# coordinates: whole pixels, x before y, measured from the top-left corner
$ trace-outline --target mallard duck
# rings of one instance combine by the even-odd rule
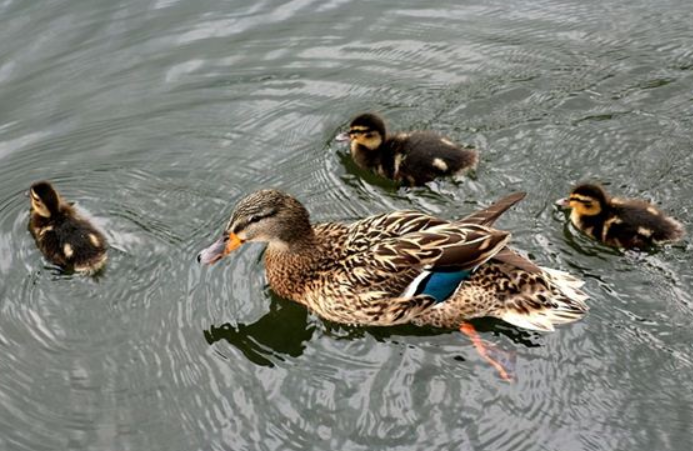
[[[428,131],[414,131],[407,133],[388,134],[384,120],[378,115],[371,113],[365,113],[354,118],[350,124],[349,131],[337,136],[337,141],[350,141],[350,152],[353,159],[359,167],[376,173],[383,177],[411,186],[422,185],[439,177],[460,174],[476,167],[479,159],[477,150],[470,148],[463,148],[444,137]]]
[[[583,283],[564,272],[539,267],[507,247],[511,234],[490,227],[501,214],[524,197],[524,192],[509,196],[490,207],[457,221],[444,220],[416,211],[400,211],[372,216],[352,223],[319,223],[312,226],[307,209],[293,197],[276,190],[262,190],[249,195],[238,203],[220,239],[199,254],[197,260],[204,264],[213,264],[246,242],[266,242],[267,246],[264,256],[267,279],[272,290],[279,295],[304,305],[323,318],[339,323],[370,326],[387,326],[407,323],[457,329],[467,319],[490,316],[530,330],[553,331],[555,325],[572,322],[581,318],[587,310],[586,296],[578,289]],[[463,332],[470,332],[470,325],[464,325]]]
[[[51,184],[45,180],[32,185],[29,191],[31,206],[29,229],[36,242],[38,248],[50,262],[63,268],[79,272],[94,273],[101,269],[106,261],[107,242],[103,234],[85,219],[79,216],[72,205],[64,201]]]
[[[575,227],[587,235],[610,246],[629,249],[635,248],[646,249],[656,245],[679,240],[684,236],[685,232],[682,224],[672,218],[667,216],[647,201],[636,199],[622,199],[609,196],[602,186],[595,184],[582,184],[573,188],[568,198],[561,199],[556,203],[563,207],[571,209],[570,218]]]

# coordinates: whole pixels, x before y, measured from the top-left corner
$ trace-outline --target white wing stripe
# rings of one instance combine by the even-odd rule
[[[425,270],[415,278],[409,285],[405,290],[402,295],[403,298],[415,296],[414,295],[419,285],[431,272]]]

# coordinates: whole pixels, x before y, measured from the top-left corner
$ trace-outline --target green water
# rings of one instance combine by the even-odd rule
[[[561,450],[688,450],[693,439],[693,275],[689,241],[652,254],[626,256],[593,243],[576,233],[552,204],[579,180],[599,180],[617,194],[650,198],[690,227],[693,204],[693,4],[688,0],[377,1],[136,1],[4,1],[0,9],[0,450]],[[413,208],[457,218],[510,192],[525,189],[529,196],[497,224],[513,232],[513,243],[542,265],[567,270],[585,279],[591,312],[583,321],[549,334],[530,333],[499,322],[479,321],[484,338],[517,353],[517,382],[504,383],[461,334],[409,328],[363,330],[332,325],[271,294],[264,279],[260,246],[250,246],[213,268],[199,268],[194,255],[220,233],[235,202],[247,192],[275,186],[304,201],[315,220],[349,220],[392,209]],[[401,191],[358,170],[333,138],[356,112],[373,109],[385,114],[395,129],[429,128],[480,148],[481,162],[475,178]],[[23,193],[37,179],[49,179],[104,230],[112,246],[107,272],[97,280],[61,274],[44,262],[26,229],[29,204]]]

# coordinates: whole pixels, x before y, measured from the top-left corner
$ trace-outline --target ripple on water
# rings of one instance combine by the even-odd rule
[[[639,259],[609,250],[578,234],[552,204],[580,179],[602,180],[618,193],[652,198],[686,222],[690,206],[690,6],[678,0],[655,6],[651,2],[534,0],[509,7],[505,2],[419,4],[374,2],[367,5],[344,1],[182,2],[163,0],[153,4],[97,1],[88,10],[76,3],[5,2],[0,7],[0,98],[5,116],[0,122],[0,395],[0,448],[17,449],[158,449],[499,449],[559,449],[672,448],[689,441],[690,407],[690,266],[687,243]],[[353,219],[394,209],[414,208],[445,217],[459,217],[513,190],[527,190],[528,197],[498,222],[513,233],[513,243],[541,263],[573,272],[586,280],[592,310],[586,320],[545,335],[522,332],[498,322],[479,322],[484,338],[517,353],[517,383],[505,385],[460,334],[408,329],[390,331],[343,328],[321,321],[299,306],[271,295],[263,275],[261,246],[248,246],[214,268],[199,268],[194,255],[219,235],[235,202],[248,193],[268,186],[283,189],[303,201],[316,221]],[[427,128],[479,147],[483,159],[475,176],[410,190],[400,189],[356,168],[333,137],[352,115],[364,110],[382,111],[395,129]],[[26,229],[28,203],[22,194],[33,180],[48,178],[105,232],[112,246],[107,271],[96,279],[62,274],[44,262]]]

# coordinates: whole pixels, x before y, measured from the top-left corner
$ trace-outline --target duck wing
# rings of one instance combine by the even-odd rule
[[[526,197],[526,192],[518,192],[509,195],[501,199],[488,207],[473,213],[462,219],[458,222],[476,224],[486,226],[492,226],[498,218],[510,208]],[[493,260],[502,263],[524,270],[530,273],[537,274],[541,274],[541,269],[535,264],[509,247],[505,247],[493,257]]]
[[[353,295],[349,304],[359,305],[357,318],[352,311],[352,321],[362,324],[379,325],[407,323],[434,305],[448,299],[462,282],[470,277],[474,269],[487,261],[503,248],[510,238],[510,233],[475,225],[452,224],[448,223],[387,239],[372,245],[365,251],[352,253],[342,264],[347,275],[339,286]]]
[[[404,236],[410,233],[424,230],[449,223],[450,222],[420,212],[411,210],[404,210],[372,216],[351,224],[347,232],[347,237],[344,246],[350,256],[369,251],[374,244],[390,239]]]
[[[409,233],[426,230],[435,227],[450,223],[451,222],[416,211],[410,210],[402,210],[385,214],[375,215],[354,223],[349,228],[346,246],[352,248],[362,248],[364,244],[370,244],[383,240],[403,236]],[[490,227],[500,216],[526,196],[525,192],[518,192],[505,197],[488,207],[473,213],[454,223],[460,223]]]
[[[520,269],[532,274],[538,274],[542,273],[541,268],[530,260],[509,247],[506,247],[500,251],[493,257],[493,261],[506,264],[512,267]]]
[[[448,223],[384,240],[371,247],[370,251],[356,256],[355,262],[382,272],[396,273],[409,272],[413,268],[429,271],[454,269],[461,270],[473,270],[495,256],[506,244],[510,239],[510,233],[472,224],[452,224]]]
[[[474,224],[486,226],[492,226],[498,218],[510,208],[526,197],[526,192],[518,192],[509,195],[501,199],[488,207],[473,213],[465,217],[458,221],[467,224]]]
[[[474,270],[488,261],[504,249],[510,239],[511,233],[476,224],[453,223],[414,211],[401,211],[388,214],[370,217],[351,225],[345,244],[343,257],[341,261],[344,276],[339,285],[339,290],[348,293],[350,300],[342,303],[360,307],[352,309],[350,320],[360,324],[380,325],[405,323],[410,321],[434,305],[443,302],[451,296],[463,281],[469,278]]]

